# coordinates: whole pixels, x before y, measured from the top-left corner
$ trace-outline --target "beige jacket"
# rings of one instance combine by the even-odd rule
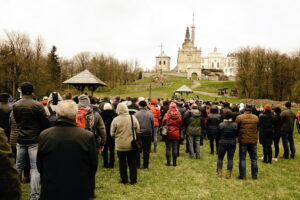
[[[128,151],[132,150],[131,141],[132,143],[133,137],[132,128],[130,115],[129,114],[128,109],[126,105],[122,103],[119,103],[117,107],[116,111],[119,116],[117,117],[112,121],[111,128],[110,132],[111,136],[115,138],[115,142],[116,150],[119,151]],[[133,124],[135,133],[139,133],[140,129],[139,123],[135,116],[132,116],[133,120]]]

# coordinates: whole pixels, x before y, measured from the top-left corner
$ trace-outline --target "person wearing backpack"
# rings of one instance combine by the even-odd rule
[[[83,94],[78,97],[79,102],[79,106],[78,111],[76,117],[76,123],[79,128],[85,129],[93,133],[94,136],[96,141],[97,149],[101,152],[103,152],[106,141],[106,132],[105,125],[101,116],[95,111],[91,108],[90,104],[90,100],[88,96]],[[91,198],[95,198],[95,177],[93,177],[91,184]]]
[[[183,120],[189,145],[189,156],[192,160],[192,158],[200,159],[200,138],[201,134],[202,120],[201,113],[198,108],[197,104],[193,104],[191,110],[185,113],[184,118]],[[194,152],[195,149],[195,154]]]

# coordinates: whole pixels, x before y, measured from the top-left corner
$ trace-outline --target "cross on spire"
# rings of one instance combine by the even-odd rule
[[[161,55],[163,55],[163,50],[164,46],[162,42],[159,46],[161,49]]]

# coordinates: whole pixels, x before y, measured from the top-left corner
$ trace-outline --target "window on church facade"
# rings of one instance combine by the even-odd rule
[[[159,61],[159,65],[161,65],[161,61]]]
[[[219,61],[217,64],[217,68],[219,68]]]
[[[212,68],[214,68],[214,62],[212,62]]]
[[[167,64],[165,63],[167,62],[163,61],[163,65]]]

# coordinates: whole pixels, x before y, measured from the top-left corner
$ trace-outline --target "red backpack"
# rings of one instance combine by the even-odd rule
[[[89,112],[87,109],[80,107],[78,110],[76,117],[76,123],[79,128],[87,129],[88,130],[94,133],[95,133],[94,127],[95,121],[94,111]]]

